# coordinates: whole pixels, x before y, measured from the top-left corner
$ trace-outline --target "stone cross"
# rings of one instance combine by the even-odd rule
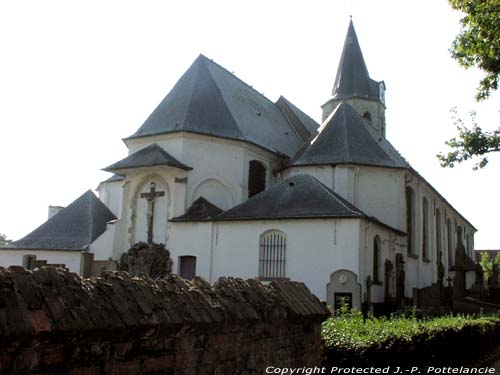
[[[155,189],[156,185],[153,181],[150,185],[150,192],[146,193],[141,193],[140,197],[146,199],[148,204],[147,215],[148,237],[147,242],[152,244],[153,240],[153,232],[154,210],[154,201],[156,197],[164,196],[165,192],[163,191],[156,191]]]

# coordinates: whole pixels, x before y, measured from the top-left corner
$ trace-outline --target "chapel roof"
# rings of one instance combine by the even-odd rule
[[[293,156],[301,146],[303,142],[278,106],[225,69],[204,56],[200,55],[167,95],[141,126],[129,139],[182,131],[248,142],[259,146],[275,153]]]
[[[192,168],[187,166],[176,159],[154,142],[150,145],[103,169],[106,171],[113,172],[128,169],[157,166],[168,166],[190,171]]]
[[[360,217],[364,216],[363,212],[331,190],[310,175],[301,174],[292,177],[250,198],[246,201],[228,210],[216,217],[216,220],[265,219],[302,218],[325,217]]]
[[[86,250],[94,240],[98,238],[105,230],[108,222],[116,219],[115,215],[101,202],[90,189],[43,224],[23,238],[13,243],[9,248],[16,249],[51,250]]]
[[[207,200],[203,197],[198,197],[187,210],[185,214],[172,219],[169,221],[191,221],[208,220],[215,217],[224,211]]]
[[[370,78],[357,37],[352,20],[351,19],[347,33],[332,92],[333,98],[338,99],[353,97],[357,97],[379,99],[379,83]]]
[[[323,123],[318,135],[297,154],[291,162],[291,166],[312,165],[320,165],[353,164],[399,168],[409,168],[410,166],[385,137],[380,136],[349,104],[342,102]]]

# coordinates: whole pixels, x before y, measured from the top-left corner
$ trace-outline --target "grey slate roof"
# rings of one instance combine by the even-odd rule
[[[309,175],[296,175],[267,190],[256,195],[250,198],[246,201],[226,211],[215,218],[215,220],[236,220],[269,219],[312,218],[359,217],[364,217],[363,212],[326,187],[313,177]]]
[[[280,109],[272,102],[219,65],[200,55],[144,123],[129,139],[167,133],[178,132],[182,131],[248,142],[262,147],[273,152],[293,156],[302,145],[301,139],[295,132]]]
[[[379,83],[371,79],[368,72],[361,50],[353,24],[351,19],[347,33],[332,92],[333,98],[339,98],[358,97],[379,99]]]
[[[179,168],[185,170],[190,170],[191,168],[180,162],[155,143],[150,145],[109,166],[103,169],[103,170],[111,172],[117,171],[125,169],[156,166],[169,166]]]
[[[354,164],[402,168],[410,168],[409,164],[384,137],[379,136],[376,132],[349,104],[341,103],[324,122],[318,136],[298,153],[291,162],[292,166],[309,165],[317,165]]]
[[[281,96],[275,104],[279,107],[284,111],[286,115],[290,117],[294,117],[307,132],[307,138],[316,135],[320,126],[316,121],[303,112],[297,107],[283,96]],[[292,126],[293,122],[291,120]]]
[[[112,220],[116,219],[115,215],[100,201],[92,191],[88,191],[32,232],[23,238],[15,242],[9,247],[14,249],[63,250],[84,250],[88,248],[91,243],[105,231],[107,223]]]
[[[198,197],[188,209],[185,214],[175,218],[174,218],[169,221],[201,221],[216,217],[218,215],[224,211],[207,200],[203,197]]]

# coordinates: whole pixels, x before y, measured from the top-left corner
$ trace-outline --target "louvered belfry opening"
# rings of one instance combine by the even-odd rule
[[[266,184],[266,168],[262,163],[258,161],[252,160],[249,164],[248,189],[248,196],[249,198],[265,190]]]
[[[264,280],[282,279],[286,278],[286,237],[281,231],[272,231],[263,234],[260,238],[259,265],[259,279]]]

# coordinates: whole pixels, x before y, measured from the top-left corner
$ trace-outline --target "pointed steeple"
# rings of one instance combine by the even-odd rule
[[[345,40],[343,50],[338,69],[332,93],[333,98],[337,99],[353,97],[370,98],[379,99],[378,84],[372,80],[370,78],[361,50],[354,27],[352,19],[349,24],[348,31]]]

